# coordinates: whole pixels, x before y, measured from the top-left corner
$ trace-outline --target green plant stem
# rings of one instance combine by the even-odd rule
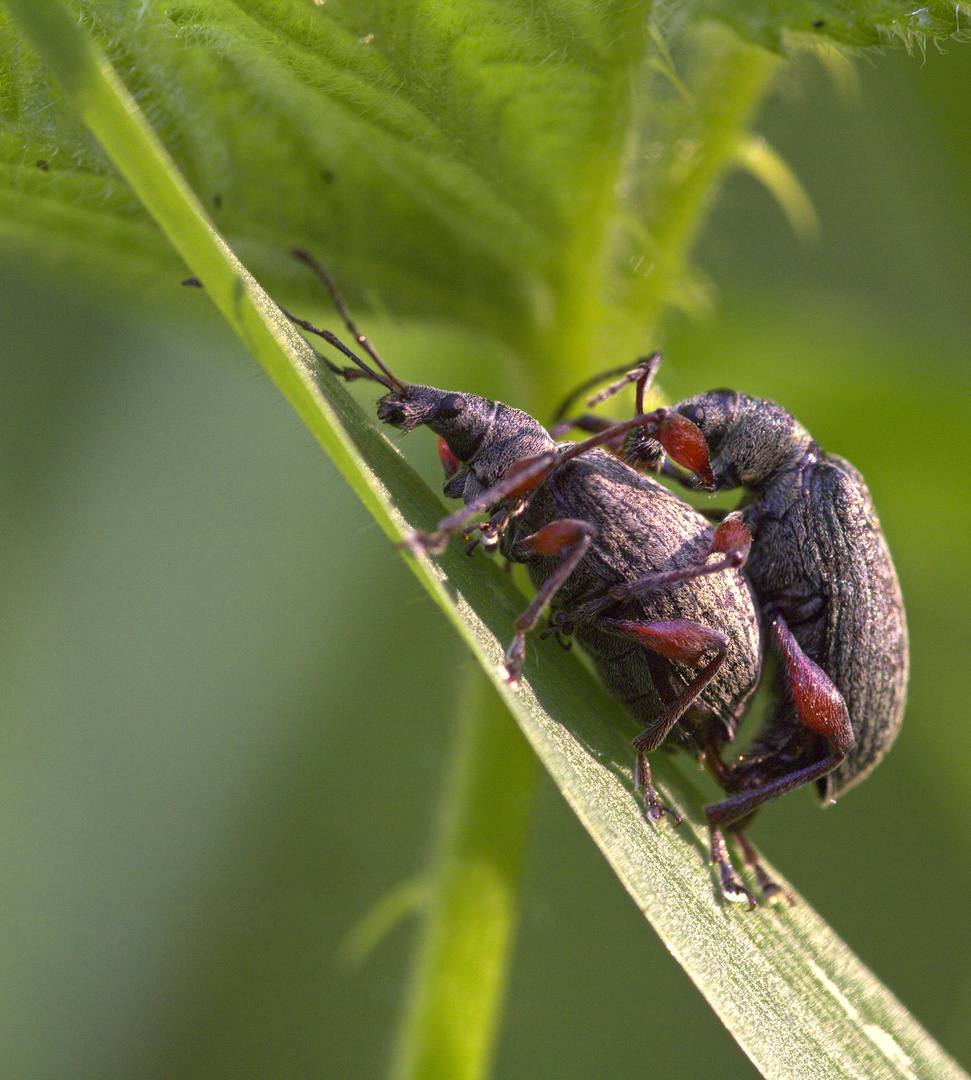
[[[681,138],[667,139],[651,222],[653,263],[649,273],[635,276],[631,302],[643,325],[654,335],[664,311],[678,301],[678,291],[685,281],[689,255],[707,218],[707,213],[725,175],[737,165],[739,150],[748,136],[751,119],[781,64],[781,58],[758,47],[748,46],[719,28],[710,27],[706,33],[704,80],[692,85],[693,97],[689,112],[692,123]]]
[[[390,1075],[395,1080],[479,1080],[489,1072],[517,921],[517,895],[536,768],[536,756],[502,704],[487,685],[480,669],[469,666],[462,698],[464,703],[444,791],[434,857],[432,900],[420,942]]]

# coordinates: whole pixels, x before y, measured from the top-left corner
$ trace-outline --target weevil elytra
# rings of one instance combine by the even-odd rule
[[[740,756],[727,762],[713,746],[704,758],[730,797],[706,810],[710,826],[727,826],[746,845],[742,833],[759,807],[794,788],[814,781],[824,804],[865,778],[888,751],[899,730],[905,704],[908,669],[908,637],[899,581],[866,484],[859,471],[842,458],[823,451],[800,423],[778,404],[729,390],[714,390],[691,398],[673,407],[700,428],[710,452],[710,473],[698,474],[690,485],[713,491],[743,489],[740,515],[754,537],[746,569],[767,627],[769,643],[780,659],[773,687],[773,706],[758,736]],[[626,443],[626,460],[656,465],[658,444],[635,432]]]
[[[694,474],[706,475],[707,446],[693,422],[665,408],[619,424],[578,443],[559,443],[529,414],[480,396],[403,383],[393,374],[352,320],[332,280],[307,254],[296,253],[325,283],[350,333],[374,366],[362,360],[334,335],[287,314],[299,327],[321,336],[353,363],[345,368],[324,359],[327,369],[345,379],[368,378],[385,387],[376,409],[380,420],[404,432],[425,425],[439,436],[447,496],[463,499],[464,507],[443,519],[431,534],[412,534],[406,542],[417,552],[437,553],[456,534],[499,552],[510,562],[524,564],[537,593],[517,620],[501,671],[514,686],[524,664],[526,636],[549,610],[548,635],[577,640],[592,659],[605,686],[645,728],[635,741],[634,781],[651,821],[680,817],[666,806],[652,783],[647,755],[662,745],[682,747],[700,759],[717,757],[734,736],[760,677],[762,658],[760,619],[749,584],[740,572],[751,537],[738,515],[715,526],[678,497],[602,448],[602,444],[635,429],[660,442],[669,456]],[[725,897],[756,905],[731,866],[718,825],[711,828],[712,855]],[[648,366],[641,374],[641,393],[652,373]]]

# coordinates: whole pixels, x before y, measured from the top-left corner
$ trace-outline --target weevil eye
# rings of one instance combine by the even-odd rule
[[[446,420],[451,419],[459,415],[465,410],[466,404],[465,398],[459,394],[452,394],[445,397],[440,404],[438,411],[438,419]]]
[[[704,407],[697,404],[691,404],[677,409],[680,414],[700,428],[704,423],[706,416]]]

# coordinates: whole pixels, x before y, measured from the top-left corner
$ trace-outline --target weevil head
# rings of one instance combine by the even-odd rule
[[[551,450],[556,444],[542,425],[528,414],[499,402],[471,394],[451,392],[423,386],[409,386],[389,392],[378,401],[378,415],[381,420],[405,432],[424,424],[440,438],[439,455],[446,472],[445,495],[470,501],[499,481],[519,460]]]
[[[675,406],[676,410],[696,425],[702,433],[708,446],[713,482],[709,487],[713,490],[725,490],[740,487],[759,490],[781,469],[805,453],[812,441],[805,429],[784,409],[773,401],[749,397],[734,390],[718,389],[695,396]]]
[[[378,417],[384,422],[406,432],[424,424],[444,440],[452,456],[460,463],[467,463],[474,458],[488,437],[495,418],[497,403],[475,395],[446,391],[424,386],[408,386],[401,390],[393,390],[380,399],[377,406]]]

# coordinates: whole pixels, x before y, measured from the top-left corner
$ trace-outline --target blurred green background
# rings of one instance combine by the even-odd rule
[[[412,925],[397,928],[359,968],[338,958],[349,931],[378,900],[421,868],[466,659],[453,633],[304,430],[200,296],[162,280],[138,300],[117,283],[56,274],[7,245],[0,252],[3,648],[0,666],[2,1075],[21,1078],[381,1076],[405,983]],[[757,125],[805,183],[823,222],[820,241],[801,247],[763,189],[741,176],[721,196],[698,256],[719,290],[712,320],[670,326],[662,384],[672,399],[724,383],[784,402],[827,448],[847,456],[867,475],[903,581],[912,638],[911,702],[896,749],[867,783],[823,814],[809,790],[793,794],[764,814],[753,834],[762,848],[861,957],[965,1067],[971,1066],[971,762],[968,527],[971,487],[962,449],[971,429],[971,124],[971,58],[965,45],[920,57],[893,50],[858,63],[860,98],[847,100],[808,58],[785,77]],[[732,1080],[757,1074],[639,915],[550,783],[539,786],[518,945],[495,1075],[537,1079],[623,1074]],[[373,319],[366,325],[403,373],[433,383],[442,370],[455,388],[490,390],[475,357],[443,355],[447,343]],[[407,444],[435,484],[434,441],[417,433]]]

